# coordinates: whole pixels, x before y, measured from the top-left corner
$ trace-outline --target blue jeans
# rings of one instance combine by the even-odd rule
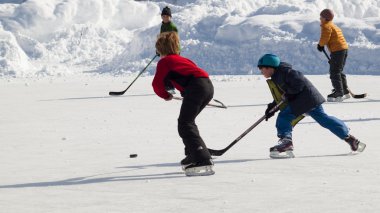
[[[349,134],[349,130],[345,123],[337,118],[332,116],[327,115],[324,111],[321,104],[307,113],[309,115],[319,124],[323,127],[328,129],[338,137],[341,139],[345,139]],[[280,138],[287,137],[292,138],[292,132],[293,128],[291,124],[291,121],[296,118],[292,113],[289,105],[281,111],[278,116],[276,121],[277,135]]]

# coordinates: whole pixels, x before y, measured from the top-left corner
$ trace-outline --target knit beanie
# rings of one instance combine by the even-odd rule
[[[161,15],[162,16],[163,15],[167,15],[171,17],[172,16],[171,13],[171,9],[167,6],[164,8],[163,9]]]
[[[320,15],[321,17],[326,19],[328,21],[332,21],[334,17],[334,14],[332,10],[329,9],[325,9],[321,11]]]
[[[273,54],[264,54],[259,60],[257,65],[259,68],[262,67],[268,67],[277,68],[280,64],[280,58],[277,56]]]

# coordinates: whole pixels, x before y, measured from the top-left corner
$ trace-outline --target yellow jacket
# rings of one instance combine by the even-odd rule
[[[324,24],[321,24],[321,36],[319,41],[319,45],[322,46],[327,45],[328,48],[330,52],[334,52],[342,50],[348,49],[348,46],[346,41],[340,28],[333,24],[332,21],[330,21]]]

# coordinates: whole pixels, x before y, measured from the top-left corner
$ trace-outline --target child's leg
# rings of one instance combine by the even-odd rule
[[[346,49],[344,55],[342,70],[341,75],[343,89],[344,91],[343,90],[344,94],[346,94],[344,93],[348,90],[347,79],[346,81],[346,76],[343,72],[344,66],[345,66],[348,53],[348,52]]]
[[[324,110],[321,104],[319,106],[315,108],[308,113],[313,119],[323,127],[328,129],[337,136],[342,139],[344,139],[348,137],[349,136],[349,132],[348,128],[343,121],[342,121],[335,117],[327,115],[324,111]]]
[[[213,89],[211,81],[209,87],[207,84],[207,80],[209,81],[209,79],[204,79],[202,80],[193,80],[192,85],[188,87],[184,97],[179,116],[178,121],[178,130],[179,134],[182,139],[185,146],[185,154],[190,155],[192,161],[200,161],[212,158],[204,142],[199,133],[198,126],[194,123],[197,116],[204,108],[207,104],[212,98],[213,94]],[[202,87],[205,82],[206,82],[206,87]]]
[[[287,138],[292,138],[292,128],[293,130],[292,122],[296,117],[293,115],[289,106],[288,104],[280,113],[279,113],[276,121],[277,135],[280,138],[289,137]]]
[[[346,57],[347,50],[343,50],[341,51],[339,51],[331,53],[330,67],[329,74],[330,72],[330,77],[333,87],[338,94],[343,95],[343,85],[342,74]],[[345,80],[345,75],[343,73],[344,77],[343,77]]]

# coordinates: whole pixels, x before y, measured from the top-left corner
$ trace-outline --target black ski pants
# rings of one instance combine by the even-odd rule
[[[332,52],[330,55],[331,59],[329,63],[330,63],[330,70],[329,70],[331,82],[332,82],[332,85],[336,92],[343,95],[345,91],[347,91],[348,87],[347,85],[346,76],[343,72],[344,67],[345,65],[348,52],[347,50],[342,50],[340,51]]]
[[[185,89],[183,93],[183,100],[178,120],[178,130],[179,134],[182,139],[185,146],[185,154],[188,155],[193,162],[201,162],[207,159],[211,159],[211,156],[206,146],[199,133],[198,127],[195,123],[195,120],[198,115],[213,98],[214,90],[213,86],[209,78],[192,78],[189,82]]]

